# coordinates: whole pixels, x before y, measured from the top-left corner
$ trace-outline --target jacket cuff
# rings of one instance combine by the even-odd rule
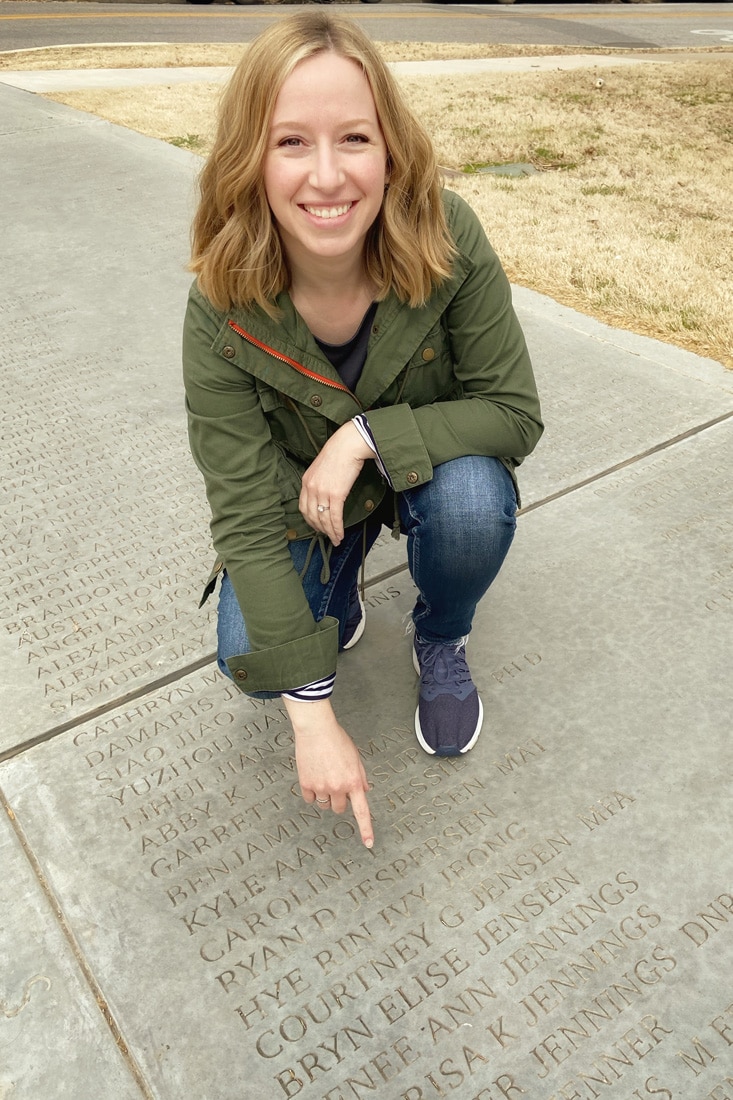
[[[297,684],[308,684],[335,674],[337,658],[339,623],[335,617],[327,616],[316,624],[316,633],[299,638],[279,646],[230,657],[226,662],[236,686],[247,694],[262,691],[288,692]]]
[[[400,492],[430,481],[433,475],[433,466],[426,446],[417,424],[413,411],[406,403],[393,406],[367,410],[368,422],[390,483],[394,490]]]

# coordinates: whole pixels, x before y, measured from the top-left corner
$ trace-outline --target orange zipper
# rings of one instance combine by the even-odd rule
[[[229,319],[228,324],[235,332],[252,345],[265,352],[294,369],[305,377],[331,388],[345,392],[361,407],[360,403],[354,393],[343,383],[325,377],[313,371],[282,353],[262,342],[239,326],[233,321]]]

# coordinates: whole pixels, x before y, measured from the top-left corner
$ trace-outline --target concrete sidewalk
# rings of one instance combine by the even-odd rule
[[[233,67],[170,67],[137,69],[111,68],[99,69],[30,71],[26,70],[0,70],[0,83],[39,93],[71,90],[92,87],[122,87],[199,82],[224,82],[232,75]],[[679,55],[613,55],[580,54],[537,57],[519,57],[392,62],[389,66],[395,74],[408,76],[429,75],[446,75],[455,73],[572,71],[581,68],[604,68],[655,63],[672,63],[680,59]]]
[[[469,757],[440,761],[424,756],[411,733],[415,682],[402,620],[414,599],[401,545],[384,538],[369,559],[367,635],[340,665],[335,702],[365,756],[378,839],[373,853],[359,847],[351,820],[305,808],[296,795],[290,733],[279,706],[250,703],[222,681],[213,664],[213,614],[196,611],[199,584],[209,565],[208,512],[187,449],[179,364],[188,234],[197,157],[9,86],[0,78],[3,425],[3,579],[0,795],[6,812],[0,825],[0,1097],[4,1100],[270,1100],[584,1099],[596,1095],[722,1097],[730,1075],[732,920],[730,657],[733,635],[733,375],[711,360],[601,324],[520,287],[514,297],[533,354],[547,422],[546,437],[521,470],[524,512],[508,563],[476,617],[469,658],[487,710],[484,733]]]

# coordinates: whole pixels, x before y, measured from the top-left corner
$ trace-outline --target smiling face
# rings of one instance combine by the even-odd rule
[[[264,183],[268,202],[279,229],[293,276],[321,261],[333,261],[340,272],[361,262],[366,235],[381,209],[386,181],[387,152],[369,83],[358,64],[335,53],[325,51],[299,63],[283,83],[273,111],[264,166]]]

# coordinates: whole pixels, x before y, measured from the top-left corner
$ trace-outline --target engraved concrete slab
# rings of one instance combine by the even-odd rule
[[[14,718],[3,727],[3,749],[202,657],[213,649],[206,617],[195,612],[195,592],[209,558],[206,509],[187,453],[180,386],[180,326],[187,285],[185,235],[180,232],[191,205],[194,159],[186,153],[107,124],[67,125],[65,119],[86,117],[64,109],[53,114],[59,125],[7,135],[2,140],[3,243],[13,262],[3,267],[1,362],[4,380],[3,429],[6,475],[3,479],[3,667],[10,672],[3,686],[3,709]]]
[[[463,1100],[576,1100],[604,1096],[719,1098],[730,1076],[733,1017],[729,978],[733,952],[730,651],[733,632],[732,424],[730,420],[525,515],[507,565],[478,615],[469,654],[488,712],[485,732],[468,758],[435,761],[419,751],[411,731],[414,683],[402,618],[413,600],[406,577],[392,578],[370,594],[369,626],[362,644],[342,660],[337,686],[340,714],[361,745],[372,782],[378,841],[372,854],[358,845],[351,820],[303,807],[296,796],[289,729],[277,705],[249,703],[210,670],[200,671],[2,764],[0,783],[157,1100],[197,1095],[233,1100],[245,1095],[323,1100],[424,1100],[455,1095]]]
[[[59,1096],[59,1082],[63,1082],[63,1095],[78,1100],[140,1100],[140,1089],[122,1055],[68,944],[56,925],[52,909],[4,812],[0,821],[0,979],[0,1097],[4,1100],[17,1100]]]

